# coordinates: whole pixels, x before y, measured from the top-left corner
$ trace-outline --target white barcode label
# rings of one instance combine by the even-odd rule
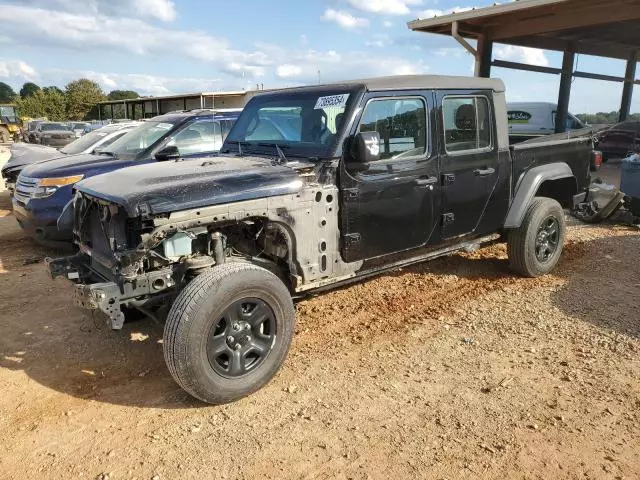
[[[337,95],[325,96],[319,97],[314,108],[315,109],[323,109],[331,107],[335,107],[344,108],[348,99],[350,95],[348,94]]]

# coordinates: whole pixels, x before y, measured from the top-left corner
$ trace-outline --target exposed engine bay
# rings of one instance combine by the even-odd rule
[[[75,256],[48,261],[53,277],[64,276],[76,283],[75,302],[84,308],[101,310],[108,316],[114,329],[121,329],[125,318],[120,307],[135,308],[150,316],[160,319],[167,313],[163,310],[189,281],[212,267],[229,262],[251,262],[264,268],[279,276],[292,291],[302,291],[319,285],[337,274],[353,276],[362,263],[344,264],[340,258],[334,187],[316,188],[296,194],[158,215],[139,215],[132,219],[120,205],[82,193],[77,193],[70,208],[73,215],[74,235],[79,251]],[[305,229],[307,235],[297,235],[302,239],[313,231],[315,242],[296,245],[294,240],[296,229]],[[298,208],[293,209],[286,206],[296,203]]]

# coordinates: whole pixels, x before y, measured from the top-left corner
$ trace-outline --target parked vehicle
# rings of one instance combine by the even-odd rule
[[[76,138],[78,138],[85,134],[90,132],[92,130],[90,124],[85,122],[71,122],[70,127],[74,133]]]
[[[540,102],[511,102],[507,104],[507,114],[508,120],[510,141],[513,143],[544,135],[555,134],[556,124],[557,105],[552,103]],[[569,113],[567,120],[566,130],[577,130],[587,127],[578,118]]]
[[[18,141],[20,136],[20,121],[17,115],[15,105],[9,104],[2,104],[0,107],[0,142],[5,143],[11,140]]]
[[[2,168],[1,173],[7,189],[13,194],[18,176],[25,166],[45,160],[73,155],[93,153],[98,149],[105,148],[123,135],[141,125],[143,122],[129,122],[105,127],[99,131],[95,131],[75,140],[59,150],[44,145],[20,143],[10,146],[10,158]]]
[[[138,164],[204,156],[218,150],[239,112],[220,114],[210,110],[196,110],[164,115],[145,121],[142,125],[126,134],[99,152],[49,160],[25,167],[18,178],[13,199],[14,215],[27,234],[42,242],[71,241],[71,229],[60,231],[57,227],[57,220],[66,204],[71,200],[73,185],[81,179]],[[96,133],[105,131],[101,129]]]
[[[33,119],[28,121],[24,130],[23,134],[25,142],[32,143],[36,143],[36,139],[35,134],[37,128],[40,123],[48,121],[47,119]]]
[[[141,165],[87,179],[76,185],[77,192],[58,222],[73,226],[78,255],[47,261],[53,277],[64,276],[76,283],[75,300],[80,306],[105,312],[113,329],[123,328],[125,305],[166,320],[163,348],[169,371],[180,386],[195,397],[210,403],[230,402],[258,390],[270,380],[285,359],[294,331],[295,313],[292,298],[313,293],[461,250],[471,250],[494,242],[507,241],[510,266],[521,275],[534,277],[551,272],[560,258],[566,233],[564,209],[584,200],[589,182],[591,138],[568,139],[509,147],[504,84],[497,79],[430,76],[397,76],[291,89],[261,94],[250,100],[226,140],[219,155],[197,161]],[[292,130],[286,133],[272,126],[285,122]]]
[[[37,125],[34,134],[34,143],[55,147],[63,147],[72,141],[76,138],[74,133],[69,126],[62,123],[54,122],[42,122]]]
[[[597,147],[603,154],[603,161],[606,162],[611,158],[622,158],[626,157],[631,153],[639,151],[640,147],[640,122],[634,121],[625,121],[617,124],[600,132],[596,137]]]

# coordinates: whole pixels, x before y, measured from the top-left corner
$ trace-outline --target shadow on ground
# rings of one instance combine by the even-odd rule
[[[566,273],[568,284],[553,295],[554,304],[563,312],[599,327],[614,332],[640,338],[640,316],[637,309],[630,309],[631,299],[640,299],[640,272],[637,255],[640,250],[640,234],[616,237],[603,238],[587,243],[585,254],[570,264]]]

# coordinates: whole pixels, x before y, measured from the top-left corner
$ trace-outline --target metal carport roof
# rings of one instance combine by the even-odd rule
[[[623,97],[621,105],[621,118],[628,116],[633,84],[640,83],[635,77],[636,65],[639,58],[640,44],[640,0],[520,0],[501,5],[474,9],[427,19],[420,19],[409,22],[408,26],[412,31],[451,35],[476,56],[476,75],[489,77],[491,65],[503,67],[557,74],[562,76],[558,107],[559,116],[563,114],[563,105],[568,105],[571,77],[579,77],[624,82]],[[492,61],[492,47],[494,43],[561,51],[565,54],[562,68],[539,67],[497,60]],[[585,72],[573,72],[574,54],[585,54],[627,60],[627,69],[624,77]],[[470,45],[465,39],[477,39],[477,49]]]

